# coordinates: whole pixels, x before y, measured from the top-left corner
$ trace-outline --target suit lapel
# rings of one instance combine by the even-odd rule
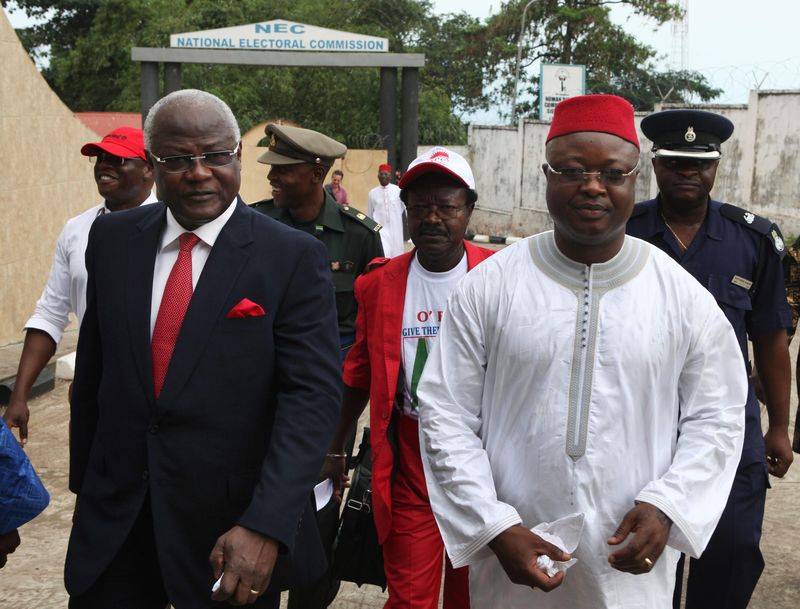
[[[166,206],[160,203],[151,205],[154,211],[160,208],[157,213],[152,213],[139,222],[131,239],[128,254],[126,281],[126,302],[127,312],[126,316],[136,370],[140,380],[140,385],[145,388],[147,396],[154,396],[151,346],[150,341],[150,326],[153,274],[160,236],[165,220]]]
[[[396,393],[402,357],[402,323],[407,281],[410,264],[416,252],[412,251],[395,259],[394,264],[390,262],[391,268],[388,268],[382,279],[381,294],[381,306],[383,317],[382,330],[383,334],[382,343],[385,347],[384,360],[387,383],[387,395],[393,399]]]
[[[228,296],[250,255],[248,246],[253,240],[251,211],[239,200],[233,214],[221,231],[213,247],[199,279],[180,330],[158,402],[162,404],[170,404],[185,385],[207,345],[209,337],[216,326]]]

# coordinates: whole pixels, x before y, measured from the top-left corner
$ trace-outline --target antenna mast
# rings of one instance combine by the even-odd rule
[[[679,3],[683,13],[681,18],[673,20],[671,25],[672,35],[672,41],[671,64],[674,71],[682,71],[687,69],[688,59],[688,11],[689,0],[680,0]]]

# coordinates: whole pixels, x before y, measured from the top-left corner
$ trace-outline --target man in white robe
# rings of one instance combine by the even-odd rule
[[[379,166],[378,179],[380,184],[368,192],[368,208],[367,215],[372,218],[382,226],[379,234],[381,238],[385,258],[392,258],[404,253],[405,249],[403,237],[403,215],[406,207],[400,198],[400,187],[391,183],[392,169],[389,164],[383,164]]]
[[[547,202],[556,230],[522,240],[487,260],[463,280],[449,301],[437,341],[419,385],[421,447],[431,504],[454,567],[470,565],[471,608],[668,609],[671,605],[676,563],[680,552],[700,556],[724,508],[741,452],[747,379],[733,330],[709,293],[667,256],[645,242],[623,235],[633,205],[638,146],[631,105],[616,96],[582,96],[562,102],[556,110],[546,148]],[[577,512],[584,516],[581,538],[571,557],[528,529],[555,521]],[[543,553],[556,561],[577,558],[567,574],[548,575],[536,562]]]

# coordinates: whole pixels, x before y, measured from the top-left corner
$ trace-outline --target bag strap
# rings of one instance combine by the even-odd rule
[[[357,454],[352,456],[348,464],[348,470],[351,470],[357,467],[364,462],[367,461],[369,469],[371,469],[371,457],[370,434],[370,428],[368,427],[363,428],[362,437]]]

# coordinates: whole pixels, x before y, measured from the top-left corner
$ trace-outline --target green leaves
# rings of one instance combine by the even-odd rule
[[[529,69],[542,62],[582,64],[586,66],[587,92],[619,94],[629,100],[637,110],[651,110],[655,102],[664,100],[685,102],[694,96],[706,101],[721,93],[711,87],[703,76],[695,72],[672,72],[659,70],[656,63],[656,50],[637,39],[611,20],[609,7],[612,3],[626,5],[633,13],[649,19],[657,26],[682,15],[678,3],[661,0],[541,0],[532,4],[528,11],[522,38],[522,55],[518,110],[521,116],[537,117],[538,108],[538,73]],[[510,99],[513,86],[522,13],[527,0],[511,0],[502,4],[500,12],[489,19],[486,25],[486,47],[493,57],[486,71],[486,80],[499,83],[491,98],[492,103],[502,105]]]
[[[33,16],[50,16],[46,24],[20,31],[21,39],[32,56],[49,48],[49,63],[42,74],[72,111],[135,111],[139,109],[140,68],[129,58],[132,46],[168,47],[170,34],[281,19],[388,38],[391,52],[426,52],[429,68],[421,71],[420,113],[421,143],[465,143],[467,129],[458,117],[462,111],[487,106],[488,98],[482,94],[482,67],[465,59],[464,45],[470,44],[470,31],[479,27],[477,20],[466,16],[433,17],[428,0],[252,0],[222,1],[216,0],[18,0],[15,4]],[[201,88],[217,94],[229,103],[244,130],[267,119],[283,118],[326,133],[352,146],[380,145],[378,133],[379,70],[268,67],[186,64],[182,67],[183,86]]]
[[[426,54],[426,66],[420,72],[420,144],[466,144],[465,115],[494,107],[507,108],[513,89],[522,13],[527,0],[508,0],[485,22],[463,13],[434,16],[429,0],[119,0],[19,0],[9,3],[50,21],[19,32],[22,42],[34,58],[50,55],[43,76],[73,111],[135,111],[139,109],[140,66],[130,59],[131,46],[168,47],[170,34],[280,19],[388,38],[391,52],[418,52]],[[678,3],[661,0],[538,0],[529,6],[522,38],[522,55],[518,107],[521,116],[536,116],[538,105],[538,66],[540,62],[586,64],[588,91],[622,94],[638,109],[647,110],[657,101],[709,100],[720,93],[696,72],[670,72],[657,69],[655,51],[610,20],[609,4],[623,4],[658,25],[681,14]],[[229,102],[244,131],[264,120],[282,118],[323,131],[355,148],[370,142],[377,146],[379,70],[265,67],[183,64],[183,86],[207,89]]]

